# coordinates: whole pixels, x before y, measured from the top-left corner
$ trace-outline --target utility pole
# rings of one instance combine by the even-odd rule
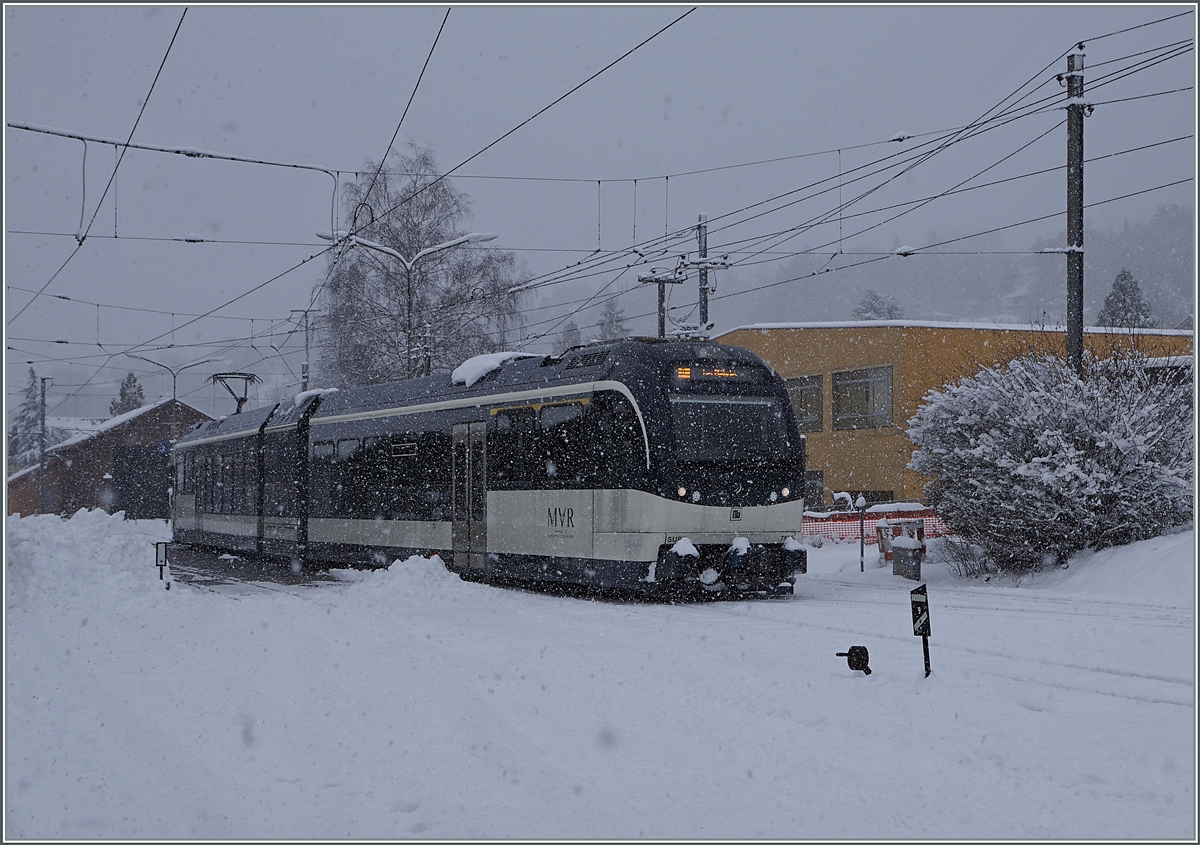
[[[1083,174],[1084,70],[1083,42],[1076,45],[1076,51],[1067,57],[1067,72],[1065,76],[1068,94],[1067,117],[1067,350],[1069,366],[1082,377],[1083,344],[1084,230]]]
[[[640,274],[637,279],[641,283],[653,283],[658,285],[658,335],[659,339],[665,339],[665,285],[670,284],[682,284],[686,279],[686,272],[683,268],[683,257],[674,270],[669,271],[665,268],[652,268],[649,274]]]
[[[304,313],[304,328],[305,356],[302,364],[301,381],[301,392],[308,391],[310,375],[310,344],[309,309],[291,309],[291,313]]]
[[[38,514],[45,514],[45,476],[47,436],[46,417],[46,394],[47,382],[53,383],[51,377],[41,377],[40,382],[41,391],[40,396],[39,449],[39,479]]]
[[[707,215],[700,214],[697,231],[698,254],[696,260],[689,260],[685,257],[681,259],[680,265],[677,269],[677,273],[685,272],[692,268],[697,268],[699,277],[699,321],[698,332],[700,336],[705,336],[710,327],[709,316],[709,270],[727,269],[730,265],[728,254],[714,259],[708,258],[708,244]]]
[[[699,267],[699,323],[702,329],[708,324],[708,268],[705,262],[707,258],[707,218],[705,214],[700,214],[697,232]]]
[[[427,320],[424,324],[423,346],[424,358],[423,375],[427,376],[431,375],[432,359],[432,326]]]

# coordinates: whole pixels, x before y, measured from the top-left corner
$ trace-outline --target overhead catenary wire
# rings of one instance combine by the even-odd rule
[[[615,257],[629,254],[619,250],[617,251],[613,251],[612,256],[614,256],[613,260],[617,260],[616,259]],[[461,178],[465,178],[463,177],[458,177]]]
[[[112,173],[86,229],[83,229],[75,248],[59,268],[33,297],[23,305],[13,317],[5,322],[9,326],[24,313],[28,308],[52,283],[78,253],[84,243],[109,191],[115,182],[116,176],[128,147],[125,146],[113,169]],[[130,131],[128,140],[130,142],[144,114],[186,16],[188,9],[185,7],[148,92],[140,107],[138,115]]]
[[[884,260],[901,258],[894,253],[880,253],[856,262],[832,268],[827,265],[824,269],[789,278],[730,292],[711,298],[715,301],[756,292],[792,283],[827,273],[838,272],[863,266]],[[907,256],[945,255],[928,251],[942,246],[1047,220],[1065,216],[1064,210],[1041,215],[915,248]],[[1108,204],[1152,192],[1192,182],[1192,176],[1152,187],[1101,200],[1087,203],[1085,207],[1090,208]],[[627,319],[639,319],[655,315],[655,310],[628,316]],[[533,326],[541,325],[561,319],[556,317]],[[639,289],[631,288],[621,292],[617,296]],[[576,309],[571,315],[577,315],[582,309]],[[805,254],[819,254],[815,249]],[[1027,252],[1023,254],[1039,254]],[[526,343],[532,338],[526,338]]]
[[[405,118],[414,100],[416,95],[450,14],[452,7],[448,7],[431,46],[421,70],[411,92],[407,103],[397,124],[396,128],[384,154],[381,158],[370,183],[362,198],[362,202],[367,202],[399,134]]]

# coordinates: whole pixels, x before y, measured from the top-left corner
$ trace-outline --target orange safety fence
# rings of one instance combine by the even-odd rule
[[[951,533],[945,523],[931,508],[904,508],[890,509],[886,506],[875,506],[867,510],[863,526],[865,543],[873,546],[877,541],[876,524],[882,520],[921,519],[924,524],[924,535],[926,539],[944,536]],[[860,535],[860,517],[856,511],[823,513],[807,512],[803,516],[802,532],[805,537],[819,535],[837,541],[858,540]]]

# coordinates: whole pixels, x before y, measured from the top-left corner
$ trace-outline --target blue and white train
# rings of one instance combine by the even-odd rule
[[[572,349],[560,356],[493,356],[470,362],[455,373],[340,391],[308,391],[287,402],[201,424],[174,444],[173,534],[176,543],[282,558],[308,567],[385,566],[398,558],[435,552],[464,579],[494,582],[557,582],[604,591],[635,592],[667,598],[704,593],[788,595],[808,562],[800,539],[803,510],[804,446],[784,384],[769,367],[747,350],[706,342],[630,339]]]

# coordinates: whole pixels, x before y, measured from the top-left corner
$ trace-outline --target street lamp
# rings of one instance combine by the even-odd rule
[[[335,242],[344,240],[351,246],[362,246],[388,255],[398,260],[405,269],[406,283],[406,333],[407,351],[406,372],[408,377],[412,377],[412,356],[413,350],[412,327],[413,296],[411,274],[414,266],[422,258],[433,253],[468,243],[478,243],[494,240],[499,236],[494,233],[469,233],[458,238],[423,249],[409,259],[389,247],[367,240],[339,229],[331,235],[318,232],[318,237]]]
[[[144,357],[130,353],[123,353],[128,357],[134,358],[149,363],[167,370],[172,376],[172,400],[176,400],[176,383],[178,374],[186,369],[207,363],[220,362],[225,360],[221,358],[207,358],[187,364],[181,367],[173,369],[168,366]]]

